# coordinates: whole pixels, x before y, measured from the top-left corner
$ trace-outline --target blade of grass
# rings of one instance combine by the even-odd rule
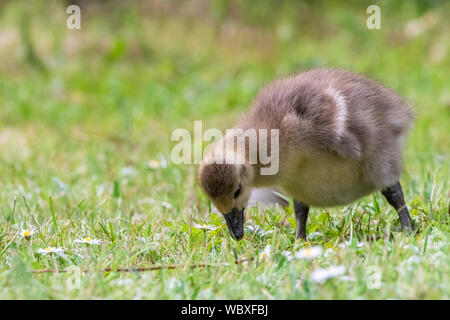
[[[53,200],[51,196],[49,196],[49,203],[50,209],[52,216],[53,223],[54,225],[55,231],[58,235],[60,239],[60,243],[62,247],[64,246],[62,237],[57,224],[56,217],[53,204]]]

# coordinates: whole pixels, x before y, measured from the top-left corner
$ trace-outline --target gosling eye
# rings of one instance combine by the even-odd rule
[[[236,199],[240,194],[241,190],[241,186],[240,184],[238,188],[235,192],[234,195],[234,199]]]

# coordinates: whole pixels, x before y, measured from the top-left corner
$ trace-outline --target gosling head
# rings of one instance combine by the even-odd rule
[[[243,239],[244,233],[244,210],[248,202],[252,188],[253,174],[253,167],[247,164],[229,164],[227,163],[221,164],[214,162],[210,163],[202,162],[199,168],[199,181],[201,187],[218,210],[223,214],[230,232],[233,237],[237,240]]]

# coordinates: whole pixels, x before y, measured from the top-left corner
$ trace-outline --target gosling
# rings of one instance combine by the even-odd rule
[[[414,230],[414,226],[405,203],[399,179],[402,171],[402,150],[405,136],[413,120],[413,115],[407,103],[395,92],[362,75],[339,69],[315,69],[273,82],[260,91],[250,110],[227,135],[206,152],[199,166],[198,178],[200,186],[219,211],[223,214],[231,234],[238,241],[244,236],[244,211],[253,188],[266,187],[277,188],[294,199],[294,209],[297,223],[296,239],[306,239],[306,224],[310,206],[325,207],[345,205],[373,192],[380,191],[391,206],[397,211],[403,229]],[[260,153],[265,146],[279,165],[276,172],[271,174],[262,174],[268,165]],[[262,133],[256,143],[251,140],[248,128]],[[269,133],[277,128],[278,140],[269,139]]]

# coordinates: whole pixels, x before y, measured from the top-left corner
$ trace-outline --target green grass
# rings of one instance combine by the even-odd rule
[[[200,15],[185,8],[169,15],[158,2],[152,7],[112,4],[101,7],[95,3],[82,12],[82,30],[73,32],[65,28],[65,8],[60,1],[37,1],[32,5],[10,0],[0,6],[0,299],[131,299],[136,298],[187,299],[407,299],[449,299],[449,180],[450,77],[449,4],[423,8],[409,1],[382,4],[382,30],[368,31],[365,26],[366,6],[355,3],[345,8],[326,1],[314,8],[302,2],[292,7],[285,2],[275,10],[271,1],[265,1],[257,9],[240,0],[227,7],[216,1]],[[295,220],[292,208],[262,211],[249,208],[246,224],[261,228],[256,232],[247,231],[243,242],[232,241],[221,217],[210,212],[210,205],[196,183],[196,167],[170,163],[171,132],[178,127],[193,130],[193,120],[203,120],[204,128],[229,128],[249,105],[261,86],[275,78],[319,66],[341,67],[364,73],[395,89],[413,103],[416,119],[405,149],[405,173],[401,180],[412,218],[421,231],[415,236],[398,232],[399,222],[396,213],[378,193],[348,206],[328,209],[313,208],[308,223],[308,233],[318,233],[307,242],[294,243]],[[421,35],[408,40],[404,35],[405,24],[425,13],[433,15],[438,21]],[[105,268],[164,266],[173,264],[187,266],[199,263],[214,264],[205,268],[122,273],[99,271]],[[311,261],[286,259],[282,252],[309,246],[322,246],[323,254]],[[344,264],[346,274],[319,284],[311,280],[313,269]],[[67,287],[78,273],[34,274],[30,270],[58,269],[90,270],[81,274],[78,290]],[[65,258],[37,253],[38,249],[50,246],[65,248]],[[31,50],[24,37],[23,15],[30,17]],[[74,239],[89,237],[102,240],[101,245],[75,244]],[[212,224],[218,229],[204,233],[192,226],[194,222]],[[21,238],[20,230],[33,227],[38,229],[29,241]],[[167,167],[153,168],[151,160],[167,159]],[[270,258],[258,259],[268,243],[272,246]],[[232,262],[237,258],[255,260],[237,265]]]

